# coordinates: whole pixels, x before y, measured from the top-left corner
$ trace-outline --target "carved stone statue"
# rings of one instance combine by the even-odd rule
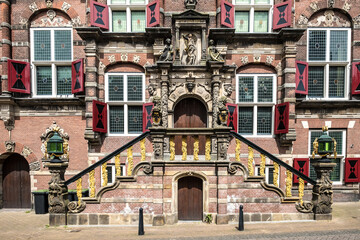
[[[173,46],[171,45],[171,41],[168,37],[165,41],[165,46],[159,58],[159,61],[172,61],[173,59]]]
[[[185,35],[183,33],[182,37],[184,38],[185,42],[185,47],[184,52],[182,56],[182,59],[186,54],[186,58],[185,61],[187,65],[194,65],[196,61],[197,56],[196,55],[197,50],[196,45],[195,46],[197,40],[196,36],[190,33]]]
[[[214,41],[213,40],[209,40],[209,45],[207,49],[207,54],[210,61],[224,62],[224,60],[220,53],[216,48],[214,44]]]
[[[184,0],[184,2],[186,9],[195,9],[196,3],[197,5],[197,0]]]

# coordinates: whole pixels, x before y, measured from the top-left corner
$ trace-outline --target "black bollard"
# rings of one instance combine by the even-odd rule
[[[238,230],[240,231],[244,231],[244,222],[243,211],[243,207],[244,206],[240,205],[239,214],[239,223]]]
[[[139,222],[138,235],[144,235],[144,230],[143,215],[143,210],[141,207],[139,210]]]

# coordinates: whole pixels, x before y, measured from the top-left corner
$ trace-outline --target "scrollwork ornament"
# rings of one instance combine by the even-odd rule
[[[69,202],[67,206],[68,210],[68,212],[73,213],[79,213],[85,210],[86,206],[86,203],[82,201],[80,201],[80,205],[78,201],[71,201],[73,202]]]
[[[304,201],[303,203],[297,202],[295,204],[296,209],[300,212],[305,213],[311,213],[313,211],[314,205],[312,202],[308,201]]]
[[[304,15],[302,14],[299,16],[298,25],[307,25],[308,23],[308,18]]]

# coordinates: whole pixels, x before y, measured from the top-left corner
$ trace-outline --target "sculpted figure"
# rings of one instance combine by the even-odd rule
[[[207,53],[210,61],[213,61],[224,62],[224,60],[220,53],[216,48],[214,44],[214,41],[213,40],[209,40],[209,45],[207,49]]]
[[[184,52],[182,58],[186,55],[186,59],[185,60],[186,64],[190,65],[194,65],[196,61],[196,51],[197,49],[195,43],[196,45],[196,36],[194,36],[194,35],[190,33],[185,35],[183,33],[182,37],[184,38],[185,42],[185,47]]]
[[[165,46],[159,58],[159,61],[172,61],[173,59],[173,46],[171,45],[171,41],[168,37],[165,41]]]

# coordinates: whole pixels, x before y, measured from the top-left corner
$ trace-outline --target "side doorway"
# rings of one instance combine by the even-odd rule
[[[188,177],[183,177],[178,180],[178,220],[202,220],[203,216],[203,181],[199,178],[190,176]]]

